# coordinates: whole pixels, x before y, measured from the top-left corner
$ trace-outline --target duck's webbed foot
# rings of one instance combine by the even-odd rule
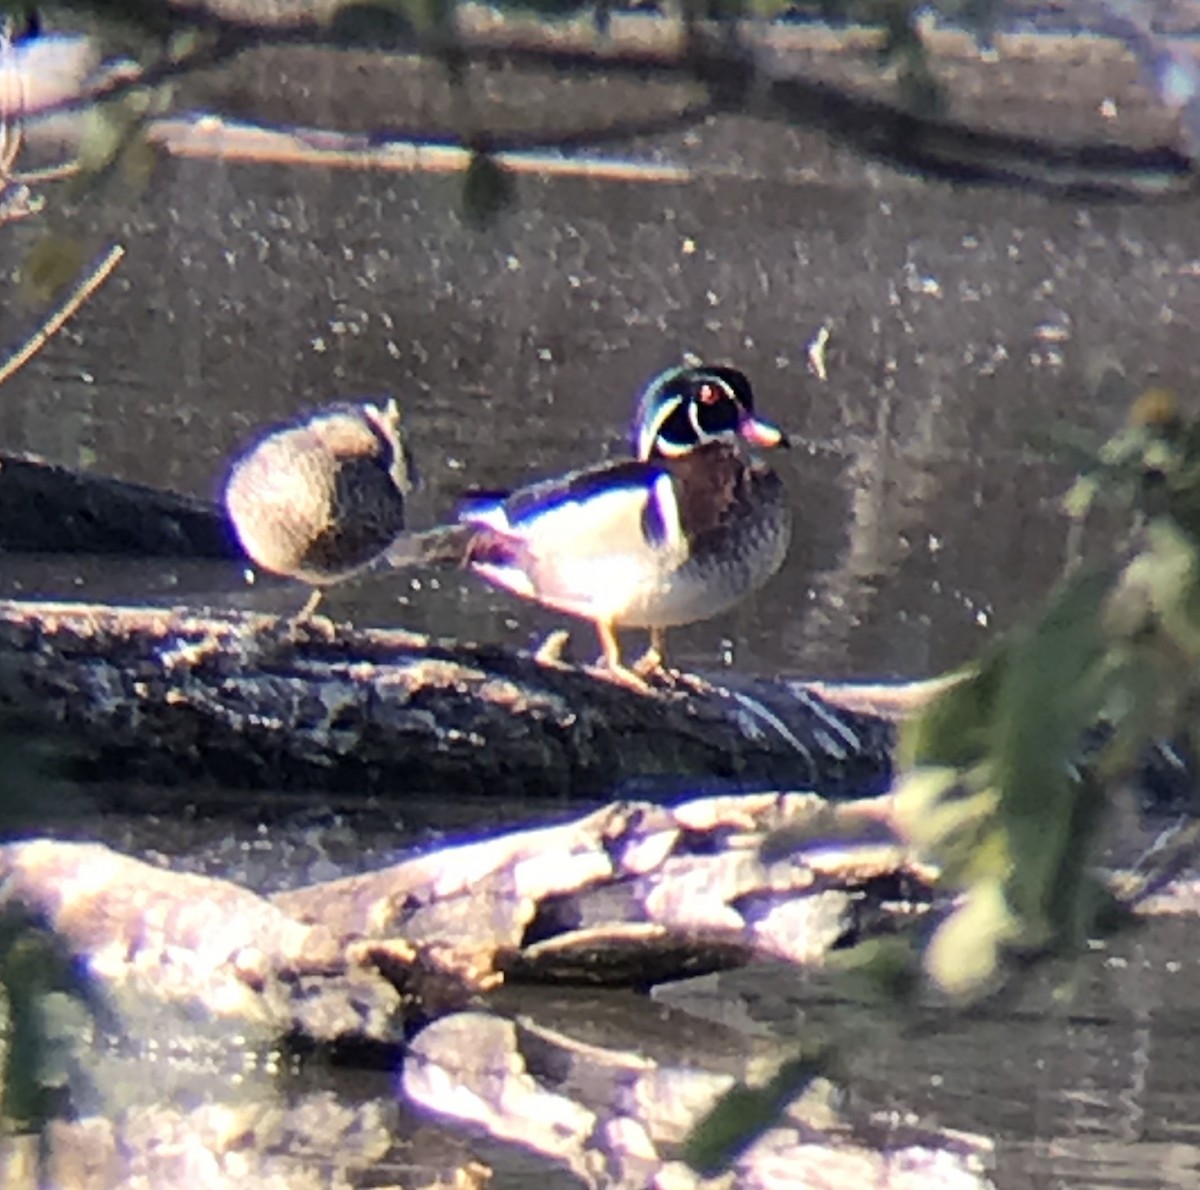
[[[632,666],[633,672],[645,678],[655,677],[671,679],[674,675],[666,664],[665,639],[665,628],[650,628],[650,645]]]
[[[601,659],[595,669],[607,680],[627,688],[639,694],[652,694],[656,692],[656,688],[632,669],[623,665],[616,667],[607,664]]]
[[[596,627],[602,649],[601,657],[597,659],[596,667],[603,672],[612,681],[640,693],[651,693],[653,689],[642,676],[624,664],[621,658],[619,645],[613,625],[598,621]]]
[[[564,629],[558,629],[548,634],[543,642],[534,653],[534,658],[539,664],[549,666],[560,666],[564,664],[564,650],[570,639],[570,632]]]
[[[285,629],[294,642],[297,638],[297,631],[302,632],[306,638],[317,637],[328,642],[333,641],[336,634],[335,623],[328,614],[317,616],[316,611],[324,599],[324,591],[320,588],[314,588],[302,608],[291,618],[281,623],[281,630]]]

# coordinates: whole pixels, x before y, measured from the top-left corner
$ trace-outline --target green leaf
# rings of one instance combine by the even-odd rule
[[[1001,880],[989,880],[980,883],[969,892],[963,903],[950,914],[935,931],[924,952],[924,966],[933,983],[946,994],[956,999],[974,999],[986,992],[998,981],[1004,946],[1021,938],[1024,930],[1009,907]]]
[[[895,797],[895,820],[902,833],[924,853],[934,857],[941,870],[941,883],[955,887],[968,886],[979,879],[1004,877],[1011,865],[1008,842],[997,821],[999,794],[995,788],[982,783],[982,772],[975,781],[961,780],[956,769],[944,768],[919,768],[905,775],[897,785]]]
[[[1077,521],[1084,520],[1100,496],[1102,489],[1101,481],[1095,473],[1078,476],[1062,499],[1063,507],[1068,516]]]
[[[1078,763],[1085,732],[1097,722],[1109,698],[1114,667],[1101,619],[1112,585],[1111,571],[1078,576],[1056,590],[1039,622],[1004,637],[966,680],[945,690],[903,734],[901,758],[910,768],[896,785],[895,822],[907,837],[941,868],[941,883],[964,890],[963,904],[936,932],[925,955],[926,972],[940,987],[958,998],[983,993],[998,977],[1002,957],[1008,948],[1036,949],[1086,936],[1095,904],[1085,868],[1105,801],[1094,782],[1082,777]]]
[[[1062,907],[1050,898],[1064,857],[1071,847],[1085,847],[1090,840],[1073,837],[1077,798],[1096,796],[1090,784],[1073,779],[1071,769],[1085,731],[1098,718],[1104,699],[1099,683],[1105,646],[1099,628],[1099,613],[1108,585],[1108,576],[1100,574],[1076,578],[1057,592],[1039,626],[1016,637],[1007,653],[1004,678],[997,692],[990,761],[1000,796],[998,812],[1007,836],[1013,864],[1006,895],[1015,915],[1034,938],[1053,926]]]
[[[784,1108],[803,1090],[830,1073],[831,1059],[828,1049],[820,1048],[813,1052],[795,1056],[783,1062],[765,1086],[756,1088],[740,1083],[731,1088],[695,1127],[684,1143],[683,1159],[703,1176],[714,1176],[725,1169],[765,1131],[776,1124]]]
[[[793,11],[796,6],[793,0],[748,0],[747,7],[748,14],[763,20],[773,20],[786,15]]]
[[[900,768],[912,768],[925,765],[958,767],[973,764],[985,748],[988,716],[999,676],[997,654],[993,648],[990,657],[962,673],[961,680],[949,685],[915,718],[902,725],[897,746],[897,763]]]
[[[85,173],[94,174],[104,169],[113,161],[123,145],[129,128],[128,120],[115,105],[93,105],[84,113],[82,133],[78,158],[80,166]]]
[[[827,957],[826,968],[838,977],[838,987],[847,995],[871,1002],[893,1006],[907,1002],[917,990],[919,969],[915,959],[913,946],[908,936],[889,936],[868,939],[846,949],[832,951]]]
[[[84,264],[84,249],[78,241],[68,237],[52,233],[44,236],[36,242],[22,264],[20,274],[20,286],[24,299],[32,305],[46,305],[53,301],[59,293],[79,277]]]

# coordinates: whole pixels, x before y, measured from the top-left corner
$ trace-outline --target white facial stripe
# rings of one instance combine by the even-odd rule
[[[638,439],[638,458],[644,461],[650,458],[661,430],[667,419],[675,413],[682,401],[682,397],[675,397],[661,404],[654,419],[642,427]],[[684,453],[677,450],[672,450],[659,442],[659,449],[663,454]]]
[[[691,444],[675,444],[665,440],[661,440],[656,443],[658,453],[665,458],[679,458],[689,453],[695,447]]]

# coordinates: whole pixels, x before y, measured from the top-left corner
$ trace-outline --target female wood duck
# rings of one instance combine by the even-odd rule
[[[405,499],[414,484],[413,461],[400,436],[400,411],[394,399],[382,407],[371,403],[331,405],[266,433],[233,464],[224,492],[226,509],[243,548],[252,560],[267,571],[301,580],[315,589],[298,618],[310,616],[321,599],[321,588],[344,579],[368,567],[404,529]]]
[[[503,497],[474,501],[461,511],[459,521],[476,529],[466,548],[466,565],[488,581],[551,608],[594,621],[608,669],[627,676],[616,635],[617,627],[648,627],[652,645],[633,670],[643,675],[662,668],[665,629],[718,615],[761,586],[781,567],[790,541],[791,515],[784,485],[775,472],[745,452],[745,446],[787,446],[783,432],[754,416],[754,396],[747,376],[731,367],[675,367],[654,378],[639,401],[633,429],[633,459],[608,463],[537,483]]]

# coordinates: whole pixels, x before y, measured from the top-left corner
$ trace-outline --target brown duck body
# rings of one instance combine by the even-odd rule
[[[246,553],[262,568],[318,587],[344,579],[372,562],[404,529],[405,497],[411,488],[410,461],[399,436],[399,412],[393,401],[382,409],[372,404],[331,406],[267,434],[233,464],[225,490],[226,509]]]
[[[682,456],[662,461],[674,481],[681,530],[688,545],[687,556],[668,581],[671,593],[664,595],[661,609],[650,607],[636,620],[620,621],[638,627],[667,627],[701,620],[728,610],[775,575],[785,560],[791,540],[792,514],[785,485],[774,470],[731,444],[712,441]]]

